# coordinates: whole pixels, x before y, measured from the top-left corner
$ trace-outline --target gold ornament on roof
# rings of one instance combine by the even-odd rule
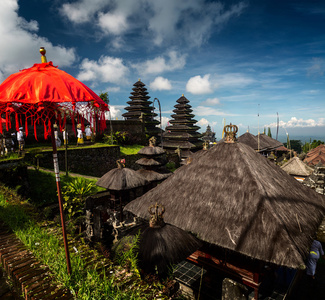
[[[224,131],[226,135],[225,138],[225,143],[235,143],[237,139],[236,136],[237,131],[238,133],[238,127],[236,125],[232,125],[230,122],[230,125],[226,125],[224,128]]]
[[[154,136],[150,138],[149,141],[149,146],[151,147],[155,147],[156,145],[156,139]]]
[[[148,210],[151,216],[149,223],[149,226],[153,228],[159,228],[164,226],[165,224],[164,220],[163,219],[163,215],[165,211],[165,210],[164,206],[160,205],[157,203],[151,206],[150,206]]]

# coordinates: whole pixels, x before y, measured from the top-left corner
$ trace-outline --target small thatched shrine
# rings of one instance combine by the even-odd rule
[[[297,180],[299,181],[303,181],[304,179],[312,174],[313,170],[312,168],[307,165],[297,157],[296,156],[292,158],[283,165],[281,167],[286,173],[292,176]]]
[[[185,158],[189,156],[193,152],[200,150],[203,146],[203,141],[200,139],[201,135],[198,131],[200,128],[199,126],[193,125],[198,122],[192,118],[196,117],[192,113],[191,105],[189,104],[189,100],[183,95],[175,102],[179,103],[174,106],[176,108],[172,111],[176,114],[170,116],[174,119],[169,121],[172,125],[166,127],[165,132],[163,136],[163,142],[164,148],[167,152],[172,153],[178,152],[178,153],[181,158]]]
[[[102,176],[95,184],[106,189],[108,191],[99,193],[86,199],[86,232],[88,239],[95,240],[108,238],[109,240],[112,231],[114,232],[115,240],[116,241],[127,227],[133,225],[134,221],[133,215],[123,212],[124,206],[129,202],[147,191],[149,182],[135,171],[129,168],[125,168],[125,159],[117,160],[117,168],[111,170]]]
[[[160,133],[160,129],[155,126],[159,124],[159,121],[154,119],[157,115],[154,111],[154,107],[151,105],[153,101],[149,101],[150,97],[148,93],[144,83],[140,79],[135,83],[134,83],[130,98],[132,100],[127,102],[130,105],[124,109],[128,111],[122,115],[126,120],[139,120],[144,123],[145,133],[150,136],[156,136]]]
[[[325,213],[325,197],[306,187],[247,145],[234,141],[235,126],[226,126],[227,137],[224,142],[216,145],[188,164],[181,167],[162,183],[142,196],[126,205],[125,209],[139,217],[147,219],[150,217],[146,208],[157,202],[164,206],[166,210],[164,217],[165,222],[192,233],[206,243],[202,248],[191,255],[188,259],[198,265],[210,270],[217,270],[255,290],[256,300],[266,266],[280,266],[293,269],[303,268],[311,244],[313,240],[312,236],[317,229]]]
[[[142,169],[135,171],[139,174],[145,178],[154,186],[168,177],[172,174],[169,170],[164,167],[167,163],[166,153],[164,149],[160,147],[156,146],[156,138],[152,137],[149,141],[149,145],[141,149],[138,153],[143,157],[135,162],[140,165]]]

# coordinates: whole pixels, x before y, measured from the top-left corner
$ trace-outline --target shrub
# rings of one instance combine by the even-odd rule
[[[87,182],[84,178],[78,177],[73,180],[62,188],[62,194],[65,201],[63,206],[67,213],[68,219],[70,219],[76,215],[82,213],[85,201],[86,198],[97,191],[96,185],[92,182]]]

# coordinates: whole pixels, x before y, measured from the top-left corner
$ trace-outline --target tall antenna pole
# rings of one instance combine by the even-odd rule
[[[277,129],[276,136],[276,140],[278,140],[278,136],[279,126],[279,120],[278,111],[277,114]]]
[[[260,150],[260,138],[259,123],[259,110],[260,104],[258,104],[258,153]]]

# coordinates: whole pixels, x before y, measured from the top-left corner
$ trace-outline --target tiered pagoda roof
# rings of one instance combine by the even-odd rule
[[[152,137],[149,141],[149,146],[143,147],[138,153],[143,157],[136,161],[137,165],[138,163],[142,168],[142,169],[135,171],[150,182],[159,182],[169,177],[172,173],[164,167],[167,163],[166,153],[164,149],[155,145],[156,141],[155,137]]]
[[[132,100],[127,102],[130,105],[124,109],[128,111],[122,115],[126,120],[140,120],[144,122],[145,131],[147,135],[152,136],[156,136],[160,133],[160,129],[155,126],[160,123],[158,122],[160,121],[153,119],[158,115],[152,111],[154,111],[154,106],[151,106],[152,102],[153,101],[149,101],[150,97],[148,93],[144,83],[139,79],[133,86],[130,98]]]
[[[170,116],[174,119],[168,122],[173,125],[167,126],[163,138],[163,145],[167,152],[174,152],[179,148],[181,153],[180,154],[182,158],[188,157],[191,153],[203,148],[203,142],[200,138],[201,134],[196,131],[201,128],[193,124],[198,122],[192,118],[196,116],[192,112],[191,105],[188,104],[189,100],[183,95],[175,102],[179,103],[174,106],[176,108],[172,111],[176,114]]]

